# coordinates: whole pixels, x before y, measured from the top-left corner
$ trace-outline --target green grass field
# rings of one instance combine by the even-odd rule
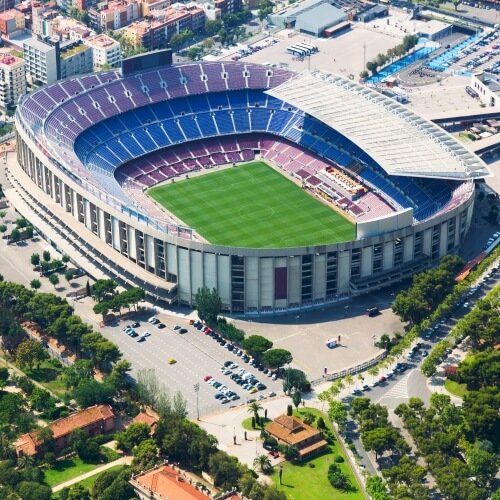
[[[303,191],[294,183],[262,162],[252,162],[240,166],[153,188],[148,191],[149,195],[187,225],[194,228],[200,235],[213,244],[254,248],[279,248],[326,244],[352,240],[355,236],[355,225]]]
[[[301,463],[284,462],[283,467],[282,485],[279,484],[279,469],[275,468],[271,478],[276,487],[290,498],[297,500],[316,500],[320,498],[339,500],[364,500],[364,496],[361,487],[356,478],[340,445],[336,442],[328,447],[328,452],[314,457]],[[335,488],[329,483],[327,475],[330,464],[334,462],[335,455],[341,455],[344,459],[343,463],[338,464],[343,473],[347,475],[352,486],[352,491],[342,491]],[[333,431],[327,415],[314,408],[302,408],[293,412],[301,419],[307,414],[313,414],[317,418],[321,416],[329,430]]]

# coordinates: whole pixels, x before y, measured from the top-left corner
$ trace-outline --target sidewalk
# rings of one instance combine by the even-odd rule
[[[54,493],[88,478],[98,474],[118,465],[130,465],[132,461],[133,456],[126,456],[118,459],[112,462],[105,464],[90,471],[81,475],[64,482],[52,488],[52,492]]]

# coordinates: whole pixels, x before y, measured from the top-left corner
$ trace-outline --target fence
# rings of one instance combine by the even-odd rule
[[[332,381],[350,374],[352,375],[363,371],[372,366],[376,364],[387,356],[387,352],[385,351],[375,357],[367,361],[355,366],[339,372],[331,373],[325,375],[320,378],[311,381],[311,386],[316,386],[320,384],[328,381]]]

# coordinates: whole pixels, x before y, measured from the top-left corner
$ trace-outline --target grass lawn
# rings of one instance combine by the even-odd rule
[[[363,500],[364,496],[360,486],[340,446],[336,442],[329,447],[330,452],[317,456],[301,464],[286,462],[283,465],[282,485],[279,486],[278,469],[276,468],[271,477],[277,488],[296,500],[315,500],[319,498],[331,498],[337,500]],[[330,464],[334,462],[334,455],[342,455],[345,462],[338,464],[340,469],[348,476],[355,490],[351,492],[343,492],[332,487],[328,480],[327,475]],[[310,408],[303,408],[293,413],[301,418],[308,413],[317,417],[322,416],[327,427],[332,430],[331,425],[326,415],[316,409]]]
[[[46,469],[44,473],[46,483],[51,487],[55,486],[94,469],[99,466],[114,460],[120,457],[120,455],[114,451],[104,447],[101,447],[101,451],[104,460],[100,462],[98,460],[94,463],[85,462],[78,457],[69,458],[64,460],[57,461],[55,467],[52,469]]]
[[[460,384],[452,380],[448,379],[446,379],[444,386],[447,391],[451,394],[461,398],[463,398],[468,392],[466,384]]]
[[[240,166],[153,188],[147,192],[150,196],[174,214],[187,225],[193,228],[212,244],[258,248],[290,247],[325,244],[351,240],[355,238],[355,225],[336,212],[306,193],[291,181],[263,162],[253,162]]]
[[[27,369],[24,370],[28,377],[38,382],[50,391],[57,395],[62,397],[67,391],[62,379],[62,368],[58,368],[53,365],[50,359],[42,362],[39,368]]]
[[[92,487],[95,482],[103,472],[100,473],[95,475],[81,481],[79,483],[90,491],[91,491]],[[117,465],[106,470],[105,472],[113,471],[117,470],[119,471],[125,468],[127,466],[123,465]]]
[[[265,425],[261,426],[256,425],[256,427],[252,429],[252,416],[249,417],[245,419],[241,422],[243,428],[250,431],[256,430],[260,430],[268,424],[271,420],[269,418],[265,420],[262,414],[260,420]]]

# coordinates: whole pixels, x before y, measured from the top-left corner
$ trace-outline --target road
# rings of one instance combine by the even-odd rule
[[[439,377],[434,377],[430,380],[421,373],[420,368],[424,359],[419,353],[412,363],[402,356],[394,362],[404,362],[410,367],[402,374],[398,374],[393,378],[364,392],[363,396],[368,398],[374,403],[378,403],[387,407],[389,411],[389,419],[395,424],[401,423],[395,418],[394,411],[399,404],[407,402],[410,397],[418,397],[427,405],[433,392],[445,392],[439,382]],[[427,341],[420,340],[424,344],[423,349],[430,351],[435,344],[446,337],[457,321],[472,309],[459,307],[448,321],[440,325],[434,337]],[[361,461],[369,474],[377,474],[378,466],[372,454],[365,451],[361,441],[357,436],[354,425],[351,421],[348,428],[352,433],[354,443],[361,457]],[[484,296],[500,283],[500,271],[497,271],[491,279],[472,297],[468,299],[471,306]],[[455,348],[448,358],[448,362],[456,362],[466,354],[459,348]],[[353,388],[347,388],[339,395],[345,403],[349,403],[353,398],[350,392]],[[388,367],[386,371],[374,376],[367,376],[363,383],[371,384],[375,380],[379,379],[383,375],[392,367]],[[460,403],[458,398],[451,396],[453,402]],[[355,379],[359,387],[360,382]]]

